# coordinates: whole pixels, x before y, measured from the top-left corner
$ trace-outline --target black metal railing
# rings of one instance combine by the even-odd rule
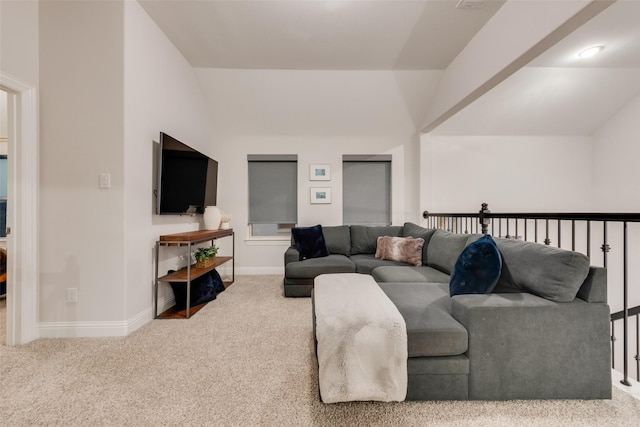
[[[618,285],[621,285],[621,310],[611,314],[612,368],[615,369],[616,361],[615,354],[617,338],[615,332],[616,322],[622,322],[623,329],[622,346],[623,376],[622,384],[629,386],[629,360],[635,359],[636,377],[640,382],[640,305],[630,308],[629,282],[630,252],[636,260],[640,259],[640,213],[495,213],[490,211],[487,204],[483,203],[479,213],[432,213],[424,211],[423,216],[427,221],[427,227],[447,230],[456,233],[477,233],[536,242],[584,253],[590,260],[592,265],[600,264],[607,269],[609,289],[618,291]],[[630,317],[635,317],[635,355],[630,355],[629,344],[629,321]],[[602,254],[599,260],[593,248],[595,244]],[[640,282],[640,271],[635,272],[634,283]],[[630,232],[630,224],[637,227]],[[635,296],[640,301],[640,292]],[[640,266],[637,262],[634,267]]]

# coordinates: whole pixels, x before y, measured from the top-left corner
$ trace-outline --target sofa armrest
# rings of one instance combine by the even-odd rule
[[[452,298],[452,316],[467,328],[469,339],[467,355],[470,362],[469,399],[503,400],[508,399],[611,398],[611,381],[609,313],[608,305],[601,303],[588,303],[580,299],[567,303],[558,303],[526,293],[510,293],[512,294],[459,295]]]
[[[299,251],[293,246],[291,246],[285,251],[284,256],[284,265],[286,266],[287,264],[291,262],[295,262],[300,260],[299,253]]]
[[[578,297],[588,302],[607,303],[607,272],[606,268],[590,266],[589,274],[581,286],[577,294]]]

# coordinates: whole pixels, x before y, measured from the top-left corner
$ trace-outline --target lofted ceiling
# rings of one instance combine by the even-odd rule
[[[505,2],[495,0],[462,0],[467,5],[482,7],[457,7],[458,0],[137,0],[193,67],[243,69],[343,70],[444,70]],[[619,0],[612,5],[435,129],[436,135],[590,135],[640,92],[640,0]],[[605,44],[603,52],[594,58],[578,60],[575,55],[580,49],[593,44]]]
[[[619,0],[560,41],[496,87],[437,128],[433,133],[447,135],[590,135],[594,133],[631,100],[640,95],[640,0]],[[577,54],[588,46],[605,45],[601,53],[591,58],[580,58]]]
[[[370,70],[409,69],[444,69],[502,5],[503,1],[486,1],[481,8],[456,8],[457,0],[436,1],[414,0],[372,0],[364,1],[342,0],[255,0],[251,1],[189,0],[139,0],[140,4],[194,67],[253,69]]]

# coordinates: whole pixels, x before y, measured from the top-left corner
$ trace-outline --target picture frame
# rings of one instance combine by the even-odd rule
[[[310,164],[310,172],[309,179],[312,181],[331,181],[331,170],[330,165],[324,164]]]
[[[331,204],[331,187],[316,187],[311,189],[311,204]]]

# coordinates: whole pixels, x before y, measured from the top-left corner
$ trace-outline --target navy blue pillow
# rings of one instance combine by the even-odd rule
[[[495,287],[500,276],[502,265],[502,258],[495,242],[490,235],[485,235],[474,242],[466,246],[458,258],[453,269],[450,280],[450,296],[462,294],[479,294],[490,293]]]
[[[292,234],[295,244],[296,249],[299,251],[299,259],[302,260],[311,258],[324,257],[329,255],[326,245],[321,225],[318,225],[310,227],[296,227],[292,228]]]

